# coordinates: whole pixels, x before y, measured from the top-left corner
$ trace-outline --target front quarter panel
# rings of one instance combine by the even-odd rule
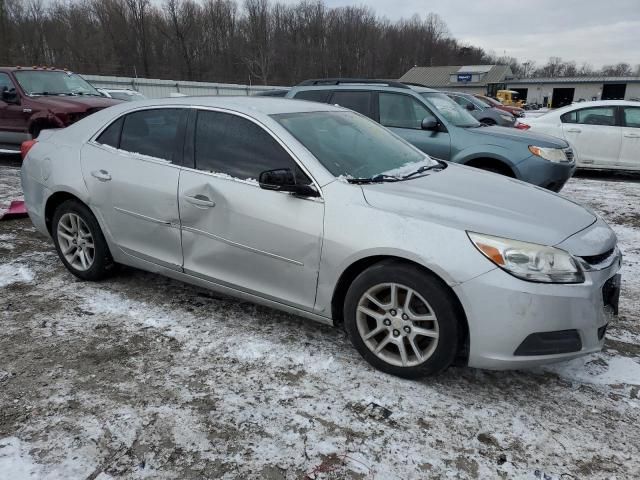
[[[473,247],[464,230],[441,225],[416,216],[404,215],[373,207],[367,203],[359,186],[336,181],[322,188],[325,199],[325,228],[316,304],[316,312],[325,316],[331,316],[331,301],[338,280],[348,267],[361,259],[377,256],[396,257],[410,261],[429,269],[451,287],[496,268]]]

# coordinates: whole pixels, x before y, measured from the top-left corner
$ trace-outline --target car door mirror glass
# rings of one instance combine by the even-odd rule
[[[438,123],[436,119],[432,117],[426,117],[422,120],[421,124],[421,128],[424,130],[428,130],[433,131],[438,129]]]
[[[312,185],[298,184],[296,182],[294,174],[291,169],[287,168],[278,169],[263,171],[259,176],[259,185],[262,189],[286,192],[289,192],[300,196],[315,197],[319,196],[318,192]]]
[[[2,92],[2,100],[7,103],[18,103],[18,98],[17,93],[15,89],[9,90],[5,87]]]

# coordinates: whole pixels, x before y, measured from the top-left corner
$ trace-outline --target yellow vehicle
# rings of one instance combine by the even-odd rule
[[[511,90],[499,90],[496,95],[498,100],[505,106],[509,106],[523,108],[524,102],[518,98],[518,92]]]

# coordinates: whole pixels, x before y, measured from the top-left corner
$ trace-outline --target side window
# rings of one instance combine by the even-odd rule
[[[576,123],[577,116],[576,111],[571,111],[573,112],[568,112],[564,114],[560,117],[562,123]]]
[[[371,103],[371,93],[362,91],[351,91],[345,90],[343,91],[337,91],[332,95],[331,103],[347,108],[372,118],[374,118]]]
[[[116,148],[119,148],[121,132],[124,121],[124,117],[121,117],[115,121],[108,127],[104,130],[96,140],[98,143]]]
[[[381,93],[379,95],[379,105],[380,123],[387,127],[421,129],[422,120],[427,117],[433,117],[433,114],[425,107],[415,99],[407,95],[391,93]]]
[[[580,124],[608,126],[615,126],[615,115],[616,107],[594,107],[592,108],[587,108],[576,111],[576,123]]]
[[[9,76],[5,73],[0,73],[0,92],[6,91],[10,91],[15,90],[15,87]]]
[[[134,112],[125,116],[120,141],[120,149],[130,152],[179,163],[183,143],[184,131],[184,124],[188,110],[180,108],[166,108],[164,109],[152,109]]]
[[[197,169],[205,171],[226,174],[232,177],[244,180],[249,179],[257,180],[262,172],[275,169],[289,168],[293,171],[297,182],[301,184],[308,184],[312,181],[306,176],[287,152],[261,127],[253,122],[239,116],[220,112],[204,111],[198,111],[195,136],[195,164]]]
[[[329,96],[331,92],[330,90],[302,90],[304,91],[297,92],[294,96],[295,99],[313,101],[324,103],[327,103]]]
[[[640,107],[624,107],[624,116],[625,126],[635,128],[640,128]]]

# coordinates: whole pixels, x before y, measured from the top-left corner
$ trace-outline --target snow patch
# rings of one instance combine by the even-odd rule
[[[599,358],[604,361],[594,360],[594,356],[587,356],[546,367],[545,370],[551,371],[566,379],[577,382],[598,385],[612,385],[619,384],[640,385],[640,363],[629,357],[621,356],[616,356],[608,358]]]
[[[32,270],[25,266],[20,264],[8,263],[0,265],[0,288],[3,288],[15,283],[32,283],[35,277],[35,275]]]
[[[11,479],[15,479],[42,478],[42,467],[36,464],[28,452],[28,448],[17,437],[8,437],[0,440],[0,473],[2,478]]]

